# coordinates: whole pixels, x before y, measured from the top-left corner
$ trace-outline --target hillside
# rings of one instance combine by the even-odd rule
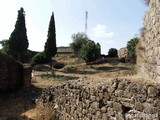
[[[41,94],[42,90],[50,86],[50,85],[54,85],[55,86],[70,80],[75,80],[83,78],[88,79],[92,79],[93,82],[92,82],[91,86],[94,86],[97,82],[98,81],[109,81],[115,78],[126,78],[132,80],[147,82],[149,81],[145,80],[136,75],[135,66],[133,65],[123,63],[119,63],[111,61],[106,63],[91,65],[86,65],[86,63],[82,60],[71,55],[58,54],[53,59],[53,60],[59,62],[57,63],[62,63],[65,65],[64,68],[60,69],[49,70],[49,65],[40,65],[36,68],[39,68],[39,71],[35,70],[33,74],[35,75],[32,78],[32,86],[29,88],[22,89],[18,92],[14,92],[10,94],[6,95],[0,95],[2,96],[0,100],[0,116],[1,120],[25,119],[31,118],[34,120],[39,119],[37,118],[41,113],[41,116],[45,114],[42,108],[37,107],[35,103],[35,101]],[[91,84],[86,83],[89,85]]]

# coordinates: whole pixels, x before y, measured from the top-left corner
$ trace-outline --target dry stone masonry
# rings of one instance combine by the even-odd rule
[[[31,76],[32,68],[29,66],[24,65],[24,66],[20,63],[15,60],[4,54],[1,54],[0,52],[0,92],[4,91],[15,90],[23,86],[29,86],[31,81]]]
[[[140,42],[138,46],[137,52],[138,56],[137,60],[139,71],[140,74],[147,78],[152,78],[150,79],[159,80],[160,82],[160,1],[158,0],[149,0],[148,3],[148,10],[145,15],[144,20],[144,26],[141,31],[141,38]]]
[[[119,51],[118,49],[118,58],[121,60],[126,59],[127,55],[127,48],[125,46],[123,49],[122,47]]]
[[[133,120],[133,118],[140,120],[154,120],[152,119],[158,120],[158,113],[160,116],[160,85],[153,85],[149,84],[145,85],[144,84],[140,84],[123,79],[115,79],[108,83],[101,81],[96,83],[92,80],[88,80],[84,79],[85,80],[80,80],[72,81],[65,83],[59,86],[51,86],[47,89],[42,92],[42,96],[37,100],[37,104],[42,106],[46,108],[51,108],[53,113],[53,118],[57,117],[60,120]]]

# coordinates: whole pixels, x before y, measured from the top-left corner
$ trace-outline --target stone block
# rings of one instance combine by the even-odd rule
[[[118,112],[122,113],[123,111],[122,104],[117,102],[114,102],[113,105],[113,109]]]
[[[151,86],[149,87],[147,92],[149,97],[157,97],[160,91],[160,90],[154,87]]]

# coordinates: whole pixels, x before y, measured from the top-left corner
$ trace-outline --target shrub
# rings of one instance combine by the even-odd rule
[[[85,33],[76,33],[78,34],[73,34],[72,37],[73,42],[70,44],[70,46],[74,54],[74,55],[79,57],[80,53],[80,51],[82,48],[85,43],[86,45],[86,43],[88,39],[88,38]]]
[[[80,52],[80,54],[81,58],[85,60],[86,62],[87,63],[92,62],[96,60],[100,57],[101,53],[100,54],[101,51],[100,50],[101,48],[99,43],[95,44],[95,42],[90,40],[88,41],[87,42],[85,45],[84,44]]]
[[[44,64],[46,62],[46,58],[44,52],[39,52],[41,53],[37,53],[32,59],[32,62],[30,63],[35,64]]]
[[[66,72],[75,72],[79,69],[78,68],[73,66],[68,66],[70,67],[65,67],[64,70]]]
[[[127,47],[127,52],[128,50],[127,55],[127,61],[132,63],[136,63],[137,56],[136,51],[136,47],[138,43],[139,39],[140,38],[136,37],[134,38],[129,41],[128,40]]]
[[[118,52],[116,48],[110,48],[108,53],[108,57],[118,57]]]

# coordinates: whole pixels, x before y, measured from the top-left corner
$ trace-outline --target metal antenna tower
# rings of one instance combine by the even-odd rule
[[[85,32],[87,36],[87,27],[88,23],[87,25],[88,16],[88,12],[86,10],[85,17]]]

